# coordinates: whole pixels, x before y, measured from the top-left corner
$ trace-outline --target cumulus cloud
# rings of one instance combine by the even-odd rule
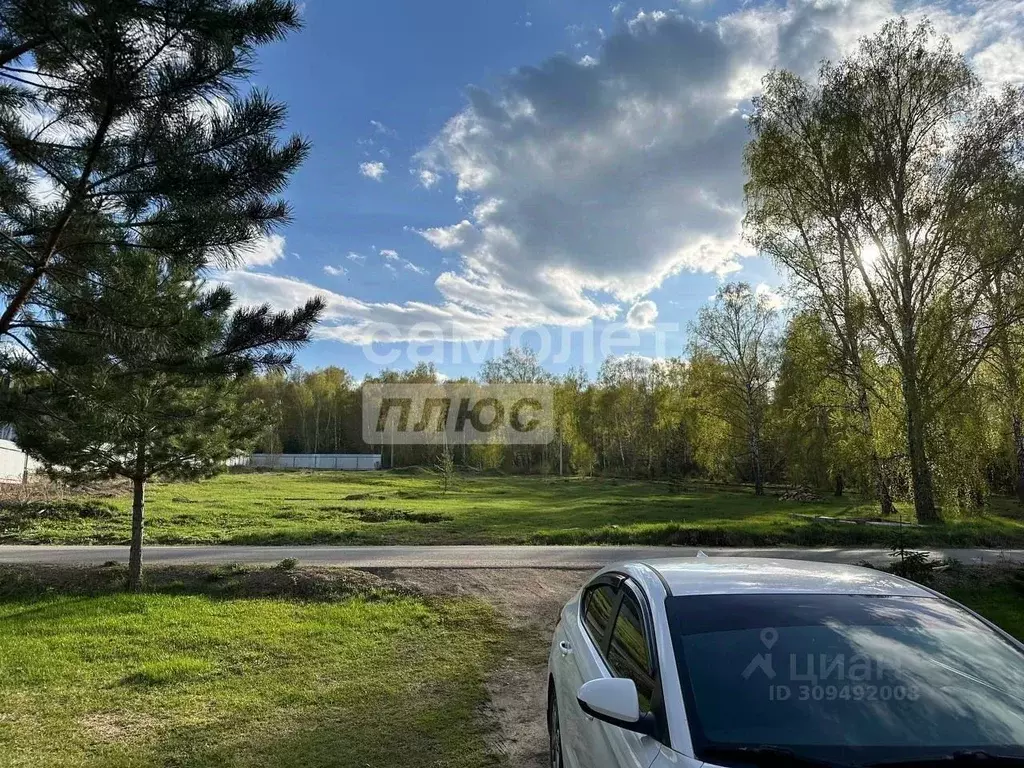
[[[355,263],[361,264],[365,263],[366,259],[366,255],[361,255],[355,252],[349,252],[346,257],[349,260]]]
[[[368,161],[360,164],[359,168],[360,172],[364,177],[369,178],[375,181],[381,181],[387,170],[384,163],[379,161]]]
[[[219,273],[217,280],[231,289],[241,304],[256,305],[269,304],[276,309],[291,309],[316,296],[322,296],[326,302],[324,321],[316,330],[316,337],[356,344],[365,344],[375,341],[428,341],[456,339],[470,341],[494,340],[503,337],[508,326],[494,316],[475,312],[453,304],[433,305],[421,302],[392,303],[388,302],[365,302],[328,290],[298,279],[238,270]]]
[[[1024,26],[1022,0],[967,0],[961,4],[862,0],[782,0],[740,9],[710,22],[690,19],[686,9],[636,13],[582,60],[560,55],[513,72],[496,89],[469,88],[467,104],[416,157],[420,179],[449,176],[473,211],[469,217],[418,231],[434,247],[459,254],[458,268],[439,277],[436,285],[445,301],[505,315],[515,324],[575,324],[610,314],[621,301],[634,304],[673,275],[692,271],[726,277],[755,255],[742,239],[742,150],[749,137],[745,115],[766,71],[779,65],[812,77],[822,59],[848,53],[859,39],[902,11],[913,19],[927,15],[969,53],[988,84],[1016,83],[1024,71],[1024,57],[1014,54]]]
[[[333,276],[343,276],[347,274],[348,270],[342,266],[327,265],[323,267],[323,271],[327,274]]]
[[[656,303],[650,300],[645,300],[636,303],[631,307],[626,316],[626,326],[633,329],[651,329],[658,316],[658,309]]]
[[[381,256],[388,260],[397,260],[400,258],[398,252],[394,250],[390,249],[383,249],[379,251]]]
[[[260,238],[249,247],[242,255],[242,262],[245,267],[265,267],[271,265],[284,257],[284,251],[286,242],[283,236],[276,234],[272,234]]]

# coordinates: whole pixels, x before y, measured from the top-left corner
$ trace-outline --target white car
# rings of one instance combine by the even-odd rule
[[[918,584],[869,568],[782,560],[701,557],[620,564],[601,571],[562,609],[549,656],[548,718],[551,768],[658,768],[695,766],[951,766],[961,762],[1024,766],[1024,646],[965,607]]]

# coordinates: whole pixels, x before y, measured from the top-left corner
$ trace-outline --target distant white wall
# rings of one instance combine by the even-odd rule
[[[228,461],[228,466],[243,466],[288,469],[297,468],[305,469],[365,471],[381,469],[381,454],[254,454],[250,456],[237,457]]]
[[[7,439],[0,439],[0,482],[11,483],[18,483],[22,482],[26,472],[30,475],[35,473],[41,466],[38,462],[30,458],[13,442]]]

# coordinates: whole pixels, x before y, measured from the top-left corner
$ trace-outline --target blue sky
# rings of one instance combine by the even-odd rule
[[[447,376],[476,374],[481,359],[518,340],[539,348],[553,342],[545,364],[556,372],[581,364],[594,375],[605,351],[655,355],[683,354],[686,325],[725,278],[778,287],[782,281],[770,264],[749,251],[742,239],[742,148],[747,136],[744,118],[763,72],[776,65],[811,74],[822,57],[839,55],[894,14],[927,15],[972,57],[987,82],[1020,82],[1021,42],[1021,1],[898,3],[894,0],[781,0],[761,3],[719,0],[687,0],[644,6],[560,0],[452,1],[376,0],[370,3],[306,0],[303,31],[261,51],[255,83],[289,105],[289,125],[312,140],[313,154],[287,190],[295,221],[252,255],[247,266],[222,276],[243,300],[291,307],[314,292],[328,296],[329,313],[319,338],[297,358],[304,367],[340,365],[359,377],[383,367],[409,368],[417,359],[432,359]],[[619,346],[606,346],[608,327],[617,328]],[[371,337],[400,340],[368,345]]]

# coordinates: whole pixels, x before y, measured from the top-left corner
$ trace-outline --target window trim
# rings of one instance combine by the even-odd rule
[[[658,660],[653,614],[647,597],[632,578],[625,574],[614,572],[610,572],[601,575],[586,585],[583,591],[583,597],[578,606],[578,620],[584,632],[597,649],[607,671],[612,672],[607,656],[611,635],[615,625],[624,594],[627,590],[639,607],[644,630],[652,676],[658,677],[660,672]],[[586,611],[589,605],[590,593],[599,586],[610,586],[615,594],[609,614],[609,622],[605,629],[605,636],[599,640],[593,636],[586,621]]]

